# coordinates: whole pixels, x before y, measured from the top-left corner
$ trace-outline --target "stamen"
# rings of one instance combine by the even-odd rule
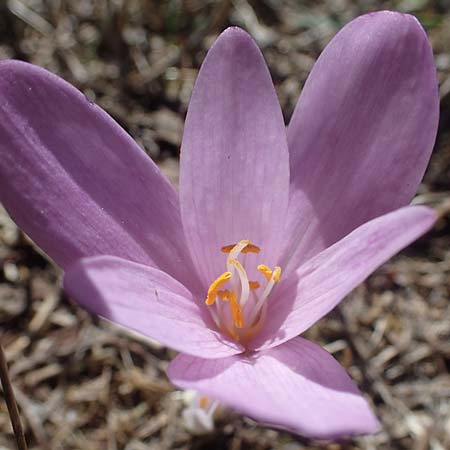
[[[206,305],[216,305],[210,310],[215,323],[223,331],[238,342],[242,340],[246,341],[251,336],[258,332],[266,318],[267,310],[267,300],[275,284],[279,282],[281,277],[281,269],[278,265],[272,269],[264,264],[258,265],[257,270],[267,279],[264,283],[254,280],[249,280],[245,267],[247,256],[240,257],[241,254],[254,253],[260,253],[260,248],[246,240],[241,240],[235,244],[222,247],[221,251],[226,254],[226,271],[215,280],[209,287],[206,299]],[[200,407],[210,408],[206,397]],[[226,290],[223,286],[230,280]],[[251,294],[252,301],[248,302]],[[229,311],[226,303],[229,303]]]
[[[256,254],[260,252],[260,248],[257,246],[253,244],[249,243],[242,251],[243,254],[252,253],[256,253]]]
[[[224,253],[230,253],[234,248],[237,245],[242,242],[248,242],[244,248],[240,251],[244,254],[251,253],[257,253],[261,252],[259,247],[255,245],[250,243],[250,241],[246,240],[245,241],[241,241],[237,244],[233,244],[221,247],[221,251]]]
[[[214,304],[216,297],[218,292],[225,283],[231,278],[232,274],[232,273],[228,271],[226,272],[225,272],[216,279],[210,286],[208,290],[207,297],[205,303],[209,306]]]
[[[232,317],[234,324],[237,328],[243,328],[244,324],[242,310],[237,300],[237,298],[236,293],[232,291],[230,294],[229,298]]]
[[[232,244],[230,245],[229,245],[221,247],[221,251],[224,253],[230,253],[232,250],[236,245],[237,244]]]
[[[268,267],[265,265],[261,264],[257,266],[257,270],[264,275],[267,281],[270,281],[272,277],[272,270]]]
[[[275,283],[278,283],[280,281],[281,275],[281,267],[277,266],[274,269],[273,273],[272,278]]]
[[[265,303],[273,288],[274,284],[280,282],[281,272],[281,268],[278,266],[275,267],[273,271],[265,265],[259,265],[257,269],[266,277],[267,283],[261,295],[256,303],[252,309],[247,319],[249,323],[252,323],[256,318]]]

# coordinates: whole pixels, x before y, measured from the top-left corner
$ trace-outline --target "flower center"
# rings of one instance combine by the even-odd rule
[[[254,335],[261,327],[265,319],[267,307],[267,300],[275,284],[279,282],[281,274],[281,268],[277,266],[272,270],[263,264],[257,265],[257,270],[266,279],[263,286],[257,281],[250,280],[244,267],[247,262],[247,254],[256,254],[260,253],[260,248],[246,240],[241,240],[236,244],[224,246],[221,251],[227,254],[226,265],[227,270],[211,283],[207,293],[206,304],[211,307],[210,311],[217,326],[223,331],[237,341],[242,342]],[[241,263],[238,257],[244,255]]]

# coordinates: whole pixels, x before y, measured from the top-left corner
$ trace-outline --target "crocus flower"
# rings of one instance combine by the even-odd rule
[[[218,402],[211,399],[194,391],[185,390],[182,395],[183,399],[187,405],[182,412],[182,415],[185,428],[191,433],[197,435],[210,434],[214,429],[214,417],[216,412],[220,406]]]
[[[376,431],[378,422],[355,385],[336,361],[323,348],[298,336],[331,310],[379,265],[428,230],[436,217],[427,207],[407,206],[421,181],[435,138],[438,119],[437,85],[432,53],[426,34],[413,16],[382,12],[362,16],[344,27],[324,50],[307,80],[287,132],[271,79],[259,49],[244,31],[230,27],[217,39],[202,65],[189,106],[182,143],[179,195],[149,158],[109,116],[66,82],[38,67],[10,60],[0,64],[0,198],[19,226],[66,271],[64,288],[85,308],[107,319],[135,330],[181,352],[170,365],[167,373],[174,384],[221,402],[261,422],[319,439]]]

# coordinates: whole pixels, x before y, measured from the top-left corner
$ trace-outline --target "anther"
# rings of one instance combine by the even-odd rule
[[[271,281],[270,280],[272,277],[272,273],[273,273],[271,269],[265,265],[262,264],[257,266],[257,270],[264,275],[267,281]]]
[[[231,312],[233,321],[236,328],[243,328],[244,324],[242,310],[237,300],[237,297],[235,292],[231,291],[229,297]]]
[[[244,248],[251,243],[250,242],[249,240],[240,240],[238,243],[225,246],[222,247],[221,250],[224,253],[231,253],[235,248],[239,247],[239,253],[241,252],[243,248]]]
[[[272,278],[275,283],[278,283],[280,281],[281,275],[281,267],[277,266],[274,269],[273,273]]]
[[[242,243],[246,243],[246,246],[240,251],[244,254],[251,253],[257,253],[261,252],[259,247],[255,245],[250,243],[250,241],[246,240],[242,240],[237,244],[233,244],[221,247],[221,251],[224,253],[229,253],[238,245]]]
[[[259,282],[257,281],[249,281],[249,286],[250,290],[254,290],[259,288],[260,286]]]
[[[221,247],[221,251],[224,253],[230,253],[235,246],[237,244],[233,244],[229,245]]]
[[[225,272],[221,275],[214,281],[211,284],[208,290],[206,301],[205,300],[206,305],[210,306],[210,305],[214,304],[216,297],[218,292],[225,283],[230,279],[232,275],[229,271]]]
[[[252,253],[258,253],[260,252],[260,248],[257,246],[253,244],[249,243],[242,251],[243,254]]]

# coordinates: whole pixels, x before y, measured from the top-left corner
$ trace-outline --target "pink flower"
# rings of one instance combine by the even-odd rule
[[[344,28],[330,43],[317,62],[305,86],[287,132],[271,79],[259,49],[244,31],[230,28],[217,39],[203,64],[191,99],[183,138],[179,195],[149,158],[111,118],[66,82],[42,69],[13,60],[0,63],[0,197],[16,222],[66,271],[65,288],[83,307],[112,321],[135,330],[181,352],[170,365],[168,375],[177,386],[198,391],[264,423],[321,439],[375,431],[379,424],[355,385],[335,360],[320,347],[298,336],[331,310],[373,270],[432,226],[436,215],[427,207],[407,206],[421,180],[435,140],[438,118],[437,84],[432,52],[424,31],[414,17],[388,11],[359,17]]]

